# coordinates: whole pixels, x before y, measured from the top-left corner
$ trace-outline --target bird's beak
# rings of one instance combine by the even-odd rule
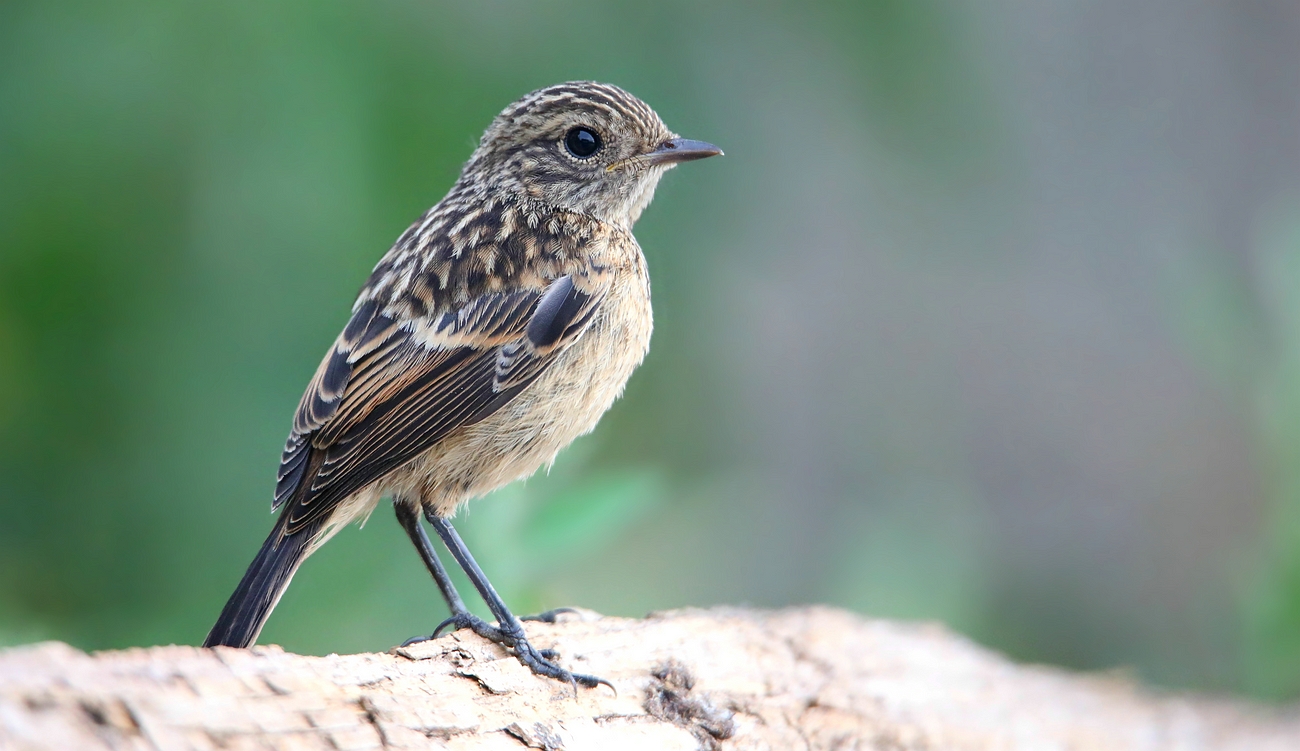
[[[670,165],[682,162],[698,160],[714,156],[723,155],[723,151],[716,146],[706,142],[679,138],[672,138],[644,156],[643,160],[650,165]]]

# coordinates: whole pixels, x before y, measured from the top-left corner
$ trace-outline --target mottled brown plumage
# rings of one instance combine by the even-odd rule
[[[722,153],[712,145],[676,138],[647,105],[616,86],[577,81],[539,90],[511,104],[494,120],[448,195],[413,224],[384,256],[359,294],[350,321],[322,362],[301,400],[284,450],[274,498],[281,518],[206,640],[207,645],[249,646],[301,561],[343,525],[367,517],[382,497],[392,497],[398,515],[450,604],[455,627],[469,627],[510,647],[536,672],[593,685],[596,678],[569,675],[528,645],[517,622],[491,590],[447,521],[460,504],[534,472],[576,437],[589,431],[617,397],[648,348],[652,323],[645,259],[631,231],[665,170],[679,162]],[[417,521],[423,512],[497,614],[499,626],[486,625],[466,612]]]

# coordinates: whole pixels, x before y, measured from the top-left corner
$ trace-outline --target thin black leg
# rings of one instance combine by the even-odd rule
[[[470,613],[456,589],[419,521],[418,513],[408,504],[395,500],[394,509],[399,522],[416,548],[438,587],[451,612],[451,617],[439,624],[430,635],[413,637],[403,642],[402,647],[436,638],[443,629],[453,625],[456,629],[469,628],[485,638],[499,643],[502,638],[500,630]]]
[[[398,501],[393,504],[399,522],[416,548],[439,589],[450,610],[454,614],[468,611],[462,599],[455,588],[419,521],[418,513],[408,504]]]
[[[399,522],[408,535],[435,581],[450,609],[453,617],[470,613],[459,595],[419,521],[417,512],[407,504],[395,501],[394,508]],[[575,609],[567,607],[560,607],[539,614],[521,617],[520,621],[534,621],[556,624],[559,614],[576,613]],[[448,621],[439,627],[432,636],[425,638],[435,638],[437,633],[452,623]],[[417,637],[408,644],[422,639]]]
[[[608,681],[593,676],[571,673],[546,659],[552,655],[536,650],[527,640],[521,623],[510,611],[473,558],[468,549],[449,521],[426,512],[426,518],[479,592],[485,602],[498,620],[500,638],[493,640],[513,650],[520,661],[534,673],[590,687],[603,684],[614,688]]]
[[[508,633],[515,632],[522,633],[522,626],[516,617],[512,614],[471,555],[463,541],[448,521],[426,513],[426,517],[453,556],[472,582],[504,631]]]

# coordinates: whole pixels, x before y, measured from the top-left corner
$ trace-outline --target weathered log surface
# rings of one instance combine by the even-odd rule
[[[656,749],[1072,749],[1238,749],[1256,751],[1300,749],[1300,709],[1270,709],[1242,702],[1150,692],[1119,676],[1078,675],[1051,668],[1018,665],[939,627],[868,620],[826,607],[771,612],[725,609],[666,612],[643,620],[575,616],[560,624],[527,624],[534,645],[558,649],[566,666],[605,677],[618,688],[579,689],[533,676],[499,648],[467,632],[390,653],[304,657],[266,646],[248,651],[171,646],[87,655],[58,642],[0,651],[0,749]]]

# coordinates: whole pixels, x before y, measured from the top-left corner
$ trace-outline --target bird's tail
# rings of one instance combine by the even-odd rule
[[[283,534],[289,515],[286,509],[246,572],[204,641],[203,647],[226,646],[244,648],[251,646],[256,640],[263,626],[301,563],[312,550],[312,543],[320,531],[320,523],[311,523],[289,535]]]

